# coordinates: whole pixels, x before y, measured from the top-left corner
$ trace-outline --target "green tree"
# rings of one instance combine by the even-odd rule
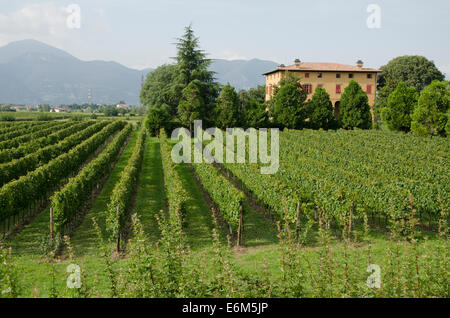
[[[200,118],[207,121],[211,121],[210,117],[213,112],[216,99],[219,93],[219,85],[215,82],[214,73],[207,68],[211,65],[211,60],[206,58],[206,54],[199,46],[199,38],[195,36],[191,24],[185,28],[185,32],[182,37],[177,39],[176,47],[177,49],[177,55],[175,59],[177,63],[177,78],[176,80],[177,90],[184,90],[191,82],[196,81],[202,101],[202,109],[199,110]]]
[[[177,112],[177,108],[182,95],[183,86],[176,85],[176,81],[178,74],[178,65],[169,65],[165,64],[160,66],[148,74],[140,93],[140,100],[142,104],[148,106],[149,108],[160,107],[163,105],[168,105],[168,111],[171,116],[175,116]]]
[[[200,91],[199,85],[197,80],[190,83],[183,91],[182,98],[178,106],[178,115],[182,124],[189,128],[192,133],[192,125],[193,121],[200,118],[201,112],[203,105],[203,100]]]
[[[447,137],[450,136],[450,108],[449,111],[447,113],[447,118],[446,129],[445,129]]]
[[[236,127],[239,122],[239,101],[238,96],[234,88],[228,84],[223,87],[219,96],[217,100],[216,117],[216,126],[222,129]]]
[[[411,129],[414,134],[421,136],[439,135],[444,136],[446,127],[448,120],[448,111],[450,107],[450,81],[434,81],[421,92],[418,103],[411,116],[412,121],[411,124]]]
[[[118,110],[116,107],[112,106],[106,106],[103,108],[103,112],[105,116],[114,116],[112,117],[118,116],[119,111]]]
[[[250,100],[246,105],[242,112],[241,121],[241,125],[246,129],[251,127],[254,128],[267,128],[271,125],[268,117],[268,113],[266,110],[266,105],[262,103],[262,104],[258,103],[254,100]]]
[[[400,56],[392,60],[386,65],[381,67],[381,72],[378,77],[378,87],[377,100],[374,109],[376,119],[379,119],[381,113],[381,109],[387,106],[389,96],[396,88],[400,82],[404,82],[407,87],[414,87],[419,92],[426,86],[430,84],[434,80],[443,81],[445,77],[443,73],[438,70],[433,61],[431,61],[422,56]]]
[[[307,109],[308,107],[309,126],[313,129],[321,129],[319,128],[328,129],[334,127],[334,123],[333,108],[331,100],[329,95],[324,88],[317,87],[313,95],[311,100],[308,104]]]
[[[265,99],[265,85],[259,85],[255,88],[250,88],[248,91],[248,93],[249,99],[254,101],[259,104],[260,104],[264,103]]]
[[[349,84],[345,89],[341,97],[340,106],[341,110],[340,119],[342,127],[346,129],[360,128],[361,129],[370,129],[372,122],[372,117],[370,111],[370,107],[368,103],[368,97],[357,82],[352,79]]]
[[[167,105],[163,105],[162,107],[155,108],[151,108],[148,113],[146,123],[149,130],[152,135],[154,136],[158,135],[161,128],[165,128],[170,119],[170,115],[168,111],[168,107]]]
[[[38,106],[39,111],[42,112],[50,112],[50,108],[49,104],[42,104]]]
[[[307,96],[301,86],[290,82],[282,82],[280,88],[276,89],[276,93],[272,101],[274,119],[278,125],[292,129],[300,129],[305,127],[306,112],[305,103]]]
[[[389,129],[394,130],[406,132],[410,131],[411,121],[411,114],[417,104],[418,99],[418,95],[417,90],[413,87],[407,87],[404,82],[400,82],[395,90],[389,95],[387,107],[383,108],[382,113],[382,119],[386,122]]]
[[[241,90],[238,92],[239,104],[239,109],[240,111],[244,110],[249,102],[252,101],[256,102],[258,104],[263,104],[265,101],[265,85],[258,85],[257,88],[251,88],[248,90]]]

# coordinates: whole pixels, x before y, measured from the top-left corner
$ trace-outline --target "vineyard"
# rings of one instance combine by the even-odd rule
[[[176,141],[169,138],[170,133],[163,130],[156,136],[151,136],[146,122],[85,118],[81,121],[71,120],[0,122],[0,297],[449,297],[448,274],[448,215],[450,203],[450,144],[448,138],[420,138],[402,134],[377,131],[345,130],[332,131],[288,130],[279,133],[279,170],[274,174],[260,174],[266,163],[175,163],[170,156]],[[237,156],[235,149],[223,148]]]

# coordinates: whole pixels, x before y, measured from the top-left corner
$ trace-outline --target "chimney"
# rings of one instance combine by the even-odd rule
[[[301,63],[300,59],[297,58],[297,60],[296,58],[294,62],[295,66],[299,67]]]
[[[358,68],[362,68],[364,64],[362,60],[358,60],[356,63],[356,65]]]

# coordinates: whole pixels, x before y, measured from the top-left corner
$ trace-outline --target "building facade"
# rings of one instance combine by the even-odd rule
[[[322,87],[327,91],[333,104],[335,117],[339,117],[341,96],[351,80],[355,80],[362,88],[366,92],[371,108],[375,104],[377,81],[377,75],[381,70],[367,68],[363,68],[363,61],[358,61],[355,66],[335,63],[314,63],[300,62],[297,58],[293,65],[288,66],[280,65],[274,70],[263,74],[266,78],[266,101],[270,100],[273,96],[274,92],[274,87],[278,85],[279,81],[289,73],[297,77],[308,94],[308,100],[312,98],[312,95],[317,87]]]

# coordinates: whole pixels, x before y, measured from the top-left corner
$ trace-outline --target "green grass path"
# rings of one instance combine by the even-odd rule
[[[248,247],[253,247],[257,246],[277,244],[279,240],[277,236],[277,232],[276,225],[272,222],[266,219],[260,214],[253,209],[246,203],[244,203],[245,212],[243,219],[243,235],[244,245]]]
[[[156,216],[160,210],[164,210],[166,202],[164,189],[162,165],[161,159],[159,138],[153,137],[149,137],[146,142],[146,149],[144,155],[142,170],[140,176],[137,194],[136,206],[133,213],[137,214],[143,226],[144,230],[153,242],[159,239],[159,231]]]
[[[193,250],[203,248],[212,245],[212,230],[214,227],[213,219],[211,213],[212,213],[204,199],[202,191],[197,184],[190,168],[187,164],[178,164],[176,168],[184,187],[188,193],[188,197],[186,203],[186,209],[184,219],[183,229],[186,235],[188,243]]]
[[[84,218],[84,220],[71,239],[72,246],[74,249],[76,255],[95,254],[98,252],[97,247],[97,237],[92,222],[92,218],[95,217],[105,237],[106,233],[105,226],[106,210],[109,199],[116,183],[119,181],[121,174],[133,152],[136,143],[138,132],[133,130],[131,137],[122,154],[119,160],[110,174],[99,195],[94,198],[91,208]]]

